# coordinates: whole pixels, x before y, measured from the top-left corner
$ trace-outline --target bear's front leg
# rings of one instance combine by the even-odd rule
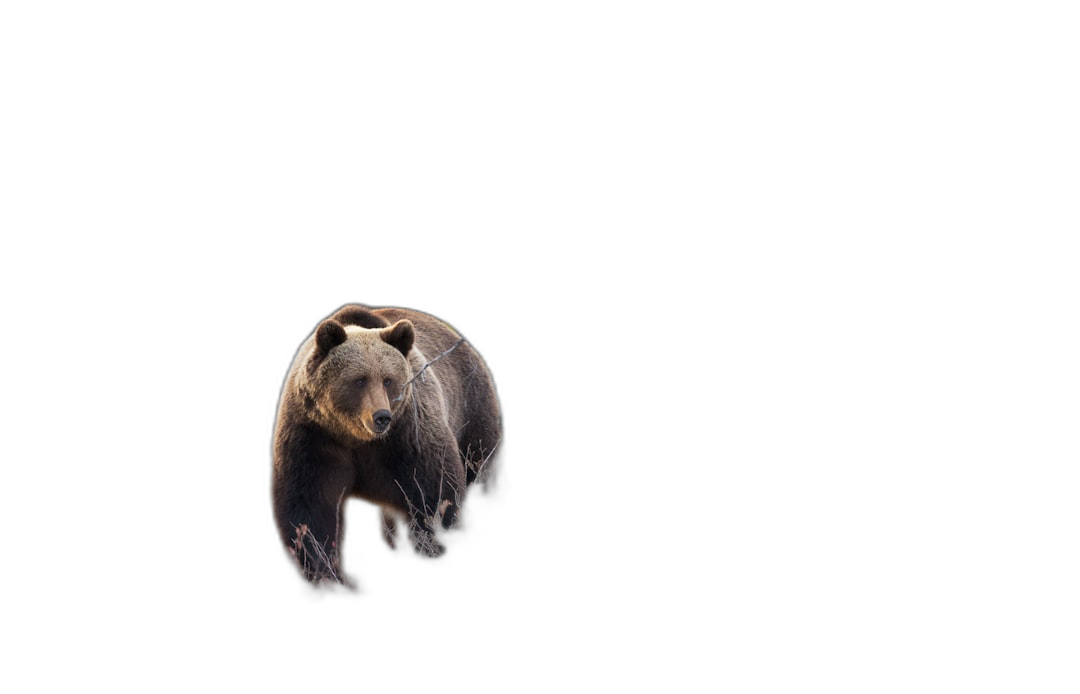
[[[314,583],[326,579],[349,584],[340,567],[340,545],[343,529],[342,514],[349,467],[342,463],[342,456],[335,448],[316,439],[307,438],[300,440],[301,432],[277,444],[273,485],[274,512],[280,535],[286,548],[295,559],[305,578]]]

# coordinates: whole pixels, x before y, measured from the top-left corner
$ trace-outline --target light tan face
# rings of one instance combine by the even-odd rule
[[[402,392],[411,376],[411,371],[405,356],[399,348],[386,341],[398,337],[393,327],[385,329],[369,329],[349,325],[345,329],[346,339],[328,352],[316,375],[316,389],[321,395],[318,406],[323,415],[331,419],[336,428],[364,441],[377,440],[387,435],[404,405]]]

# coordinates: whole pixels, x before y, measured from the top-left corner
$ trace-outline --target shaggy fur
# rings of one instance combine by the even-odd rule
[[[274,440],[272,496],[280,536],[308,581],[327,579],[346,582],[340,568],[344,500],[352,495],[382,506],[382,535],[393,548],[397,518],[406,519],[414,546],[426,556],[438,556],[444,549],[434,536],[437,523],[448,529],[456,521],[468,484],[490,476],[493,455],[502,435],[499,408],[491,376],[477,352],[447,324],[415,310],[347,305],[322,322],[298,350],[282,391]]]

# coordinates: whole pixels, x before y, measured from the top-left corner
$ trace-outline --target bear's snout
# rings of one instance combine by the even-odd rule
[[[382,409],[374,413],[373,418],[373,422],[376,433],[382,433],[388,428],[391,422],[391,412],[386,409]]]

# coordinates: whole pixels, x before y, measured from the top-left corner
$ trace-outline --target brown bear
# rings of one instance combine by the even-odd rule
[[[282,389],[274,439],[272,492],[274,511],[281,538],[307,579],[315,583],[325,578],[347,584],[339,563],[345,499],[356,496],[382,506],[383,536],[393,548],[397,518],[407,519],[410,536],[418,552],[437,557],[444,549],[434,536],[437,523],[448,529],[458,516],[467,486],[492,474],[492,458],[501,438],[500,412],[493,381],[483,359],[454,329],[435,317],[411,309],[371,308],[355,304],[345,306],[323,321],[299,349]]]

